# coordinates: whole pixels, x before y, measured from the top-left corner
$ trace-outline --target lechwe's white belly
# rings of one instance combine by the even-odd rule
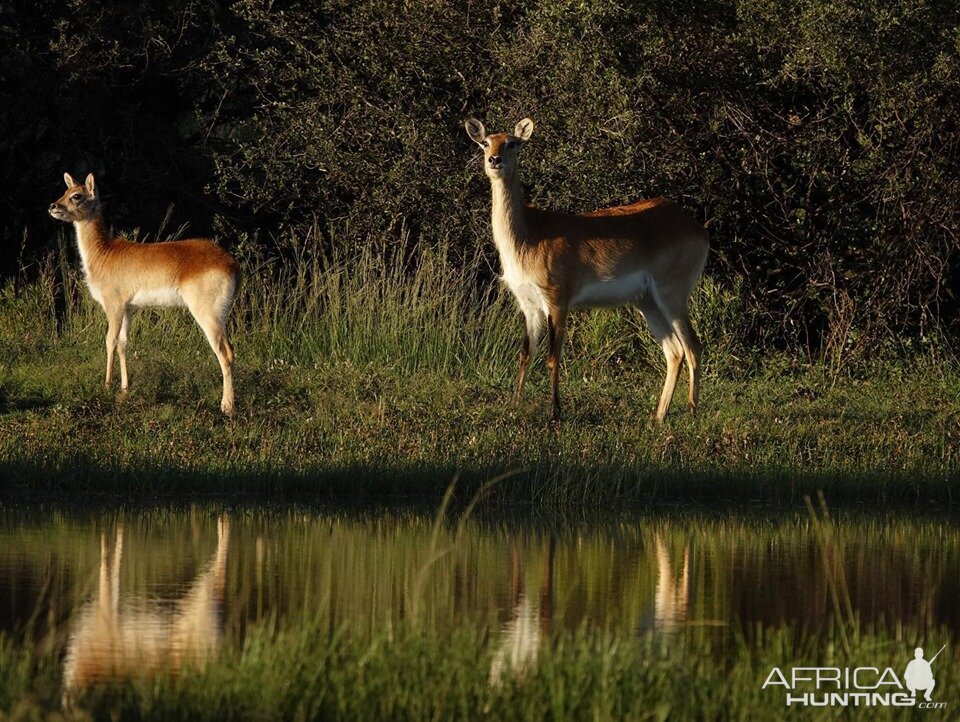
[[[638,271],[614,278],[595,281],[586,285],[580,289],[571,301],[571,306],[613,306],[635,302],[649,290],[651,285],[651,279],[648,271]]]
[[[146,289],[138,291],[130,300],[130,304],[136,306],[165,307],[169,307],[186,306],[180,293],[176,288],[170,287],[162,288]]]

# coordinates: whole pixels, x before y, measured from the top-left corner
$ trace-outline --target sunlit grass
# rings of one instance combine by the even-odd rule
[[[565,632],[548,637],[536,665],[493,686],[488,677],[494,650],[477,631],[466,627],[440,633],[400,627],[391,634],[355,635],[347,624],[332,630],[319,624],[279,630],[268,624],[254,628],[240,650],[200,670],[174,678],[136,680],[88,690],[66,714],[99,718],[174,719],[598,719],[836,719],[838,708],[787,709],[782,688],[760,689],[772,666],[891,667],[900,675],[913,645],[947,636],[866,634],[846,653],[836,640],[831,644],[788,628],[769,629],[756,641],[739,640],[725,661],[718,663],[709,636],[696,628],[670,638],[668,643],[652,635],[626,637],[600,632]],[[58,668],[52,656],[37,657],[0,636],[0,712],[23,718],[59,712]],[[960,685],[956,684],[960,654],[948,647],[938,661],[936,700],[953,708],[960,703]],[[857,708],[857,719],[901,718],[902,709]]]
[[[402,252],[379,244],[334,242],[332,252],[310,237],[289,243],[283,262],[249,250],[241,252],[245,277],[234,315],[233,334],[237,355],[238,416],[229,422],[218,413],[219,373],[200,331],[183,311],[145,310],[135,313],[130,349],[131,394],[124,398],[102,388],[104,320],[65,256],[49,258],[28,283],[8,283],[0,295],[0,478],[6,490],[45,494],[98,492],[177,495],[193,492],[293,493],[316,492],[355,496],[413,495],[437,498],[458,471],[470,487],[506,469],[523,472],[495,490],[490,499],[561,505],[597,505],[662,496],[732,496],[794,502],[817,490],[866,500],[945,498],[956,496],[960,375],[955,363],[934,353],[842,369],[743,346],[737,322],[738,292],[705,279],[694,300],[695,319],[709,349],[699,415],[692,420],[684,409],[684,379],[666,426],[651,425],[648,416],[659,394],[663,373],[658,351],[635,311],[576,313],[566,348],[563,386],[566,420],[558,434],[548,428],[548,385],[542,362],[533,367],[524,400],[516,410],[509,405],[522,323],[509,295],[490,281],[490,258],[456,256],[443,247]]]

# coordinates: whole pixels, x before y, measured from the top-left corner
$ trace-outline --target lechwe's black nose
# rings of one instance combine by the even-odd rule
[[[501,156],[490,156],[488,161],[492,168],[498,168],[501,163]]]
[[[51,203],[49,209],[51,211],[55,210],[57,206],[57,204],[55,203]]]

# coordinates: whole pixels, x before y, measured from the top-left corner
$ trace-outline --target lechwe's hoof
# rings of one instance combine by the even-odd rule
[[[234,405],[232,401],[231,402],[223,401],[221,404],[221,409],[222,413],[228,416],[232,416],[234,412]]]

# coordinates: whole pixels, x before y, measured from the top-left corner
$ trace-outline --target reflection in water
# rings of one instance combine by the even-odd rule
[[[198,575],[186,594],[170,608],[156,600],[144,597],[121,596],[119,579],[123,553],[124,528],[118,525],[111,561],[107,535],[101,534],[99,583],[92,599],[80,608],[73,619],[64,664],[64,706],[69,706],[80,690],[91,683],[103,680],[154,674],[162,670],[176,674],[186,666],[203,663],[219,650],[222,634],[222,613],[229,542],[229,520],[223,516],[217,522],[218,542],[214,556]]]
[[[546,546],[546,559],[539,573],[539,584],[536,597],[527,579],[523,554],[515,542],[510,545],[510,573],[511,605],[509,619],[502,625],[488,679],[491,685],[499,685],[507,672],[521,676],[536,664],[544,640],[549,638],[554,610],[554,569],[556,549],[556,539],[552,534]],[[656,561],[657,575],[652,597],[654,614],[652,624],[646,627],[660,634],[674,632],[687,621],[691,587],[690,562],[690,546],[685,543],[679,577],[675,573],[668,546],[658,531],[653,534],[653,550]],[[535,547],[528,550],[531,564],[543,550]]]
[[[960,535],[955,517],[834,515],[835,538],[828,546],[819,542],[806,512],[756,517],[739,513],[696,515],[654,513],[592,521],[473,520],[436,526],[432,513],[238,509],[221,521],[214,540],[215,509],[197,507],[126,512],[115,538],[93,530],[115,527],[114,513],[0,508],[0,633],[30,642],[42,653],[64,654],[67,697],[94,679],[203,662],[220,647],[238,651],[249,630],[265,623],[335,630],[347,624],[355,634],[380,635],[411,619],[437,630],[469,624],[492,632],[490,682],[494,684],[537,663],[554,632],[586,626],[619,634],[655,634],[668,644],[674,631],[692,625],[719,648],[735,648],[737,635],[761,634],[766,626],[801,625],[807,634],[827,633],[838,622],[831,595],[836,588],[861,624],[898,635],[900,629],[947,629],[960,637]]]
[[[549,636],[553,612],[553,598],[555,539],[552,535],[547,545],[547,559],[542,573],[537,598],[535,603],[525,582],[525,571],[521,555],[516,544],[511,544],[511,598],[513,604],[509,619],[502,627],[500,641],[490,669],[489,680],[491,685],[499,685],[505,671],[509,670],[520,676],[535,664],[544,638]]]
[[[675,578],[669,553],[660,533],[655,533],[654,544],[657,561],[658,575],[655,593],[654,631],[671,632],[687,619],[690,587],[690,576],[689,572],[690,556],[689,544],[684,546],[682,571],[679,578]]]

